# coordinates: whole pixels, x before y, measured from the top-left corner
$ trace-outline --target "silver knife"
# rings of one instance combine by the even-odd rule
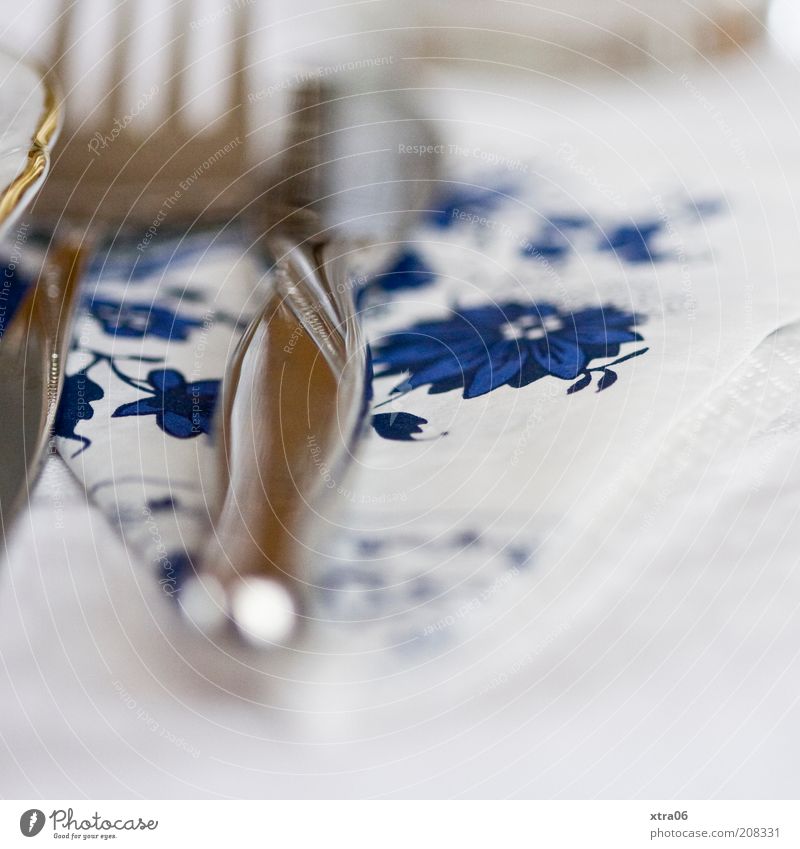
[[[5,543],[15,518],[29,500],[41,463],[50,443],[58,402],[63,384],[63,368],[69,344],[69,331],[76,298],[83,249],[64,242],[57,247],[38,280],[24,295],[0,338],[0,408],[3,412],[2,473],[0,477],[0,532]]]
[[[9,532],[17,515],[28,500],[50,437],[63,380],[63,363],[69,342],[68,326],[75,300],[75,274],[81,259],[80,252],[66,240],[51,256],[36,282],[23,292],[12,292],[13,287],[23,285],[15,274],[6,288],[0,325],[0,407],[3,423],[3,438],[0,444],[0,541],[4,542],[0,555],[4,555]],[[56,85],[29,68],[31,77],[41,86],[43,97],[41,113],[23,166],[12,183],[0,192],[0,225],[5,229],[18,218],[42,184],[49,167],[49,151],[57,136],[61,120],[61,97]]]

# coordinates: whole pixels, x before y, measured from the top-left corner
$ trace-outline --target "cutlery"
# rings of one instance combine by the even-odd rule
[[[43,271],[36,285],[15,293],[13,288],[21,282],[10,278],[7,270],[4,277],[0,331],[0,405],[4,419],[4,437],[2,445],[3,476],[0,480],[0,541],[6,541],[14,520],[24,506],[28,489],[36,478],[40,459],[47,446],[62,380],[61,364],[66,351],[66,335],[61,331],[59,290],[52,285],[54,271],[62,282],[66,299],[70,302],[74,288],[74,258],[66,246]],[[21,86],[19,68],[24,68],[41,89],[43,101],[37,124],[30,140],[25,161],[14,178],[0,193],[0,226],[5,231],[17,220],[40,186],[49,166],[51,145],[57,136],[62,114],[58,89],[10,56],[13,67],[5,69],[5,84],[12,88]],[[15,162],[19,157],[19,148],[3,152],[4,158],[13,155]],[[25,96],[35,98],[36,94],[25,91]],[[26,123],[18,111],[16,119]],[[17,232],[27,235],[27,227]]]
[[[132,63],[141,57],[132,57],[128,43],[137,23],[134,0],[122,0],[113,8],[114,43],[106,45],[111,67],[107,95],[86,115],[85,104],[75,101],[73,93],[82,73],[92,73],[92,58],[73,45],[78,34],[77,3],[63,0],[56,22],[56,34],[45,78],[53,91],[60,85],[66,105],[66,122],[53,153],[52,167],[30,210],[37,227],[52,234],[40,278],[15,313],[0,346],[0,402],[6,418],[0,456],[4,471],[0,488],[0,514],[4,536],[28,498],[53,425],[81,272],[98,239],[115,239],[121,234],[143,235],[161,216],[168,203],[168,222],[163,226],[190,228],[199,222],[228,222],[247,206],[253,195],[245,175],[248,140],[245,119],[245,53],[247,6],[233,9],[234,38],[224,47],[229,71],[227,99],[218,117],[199,133],[184,118],[183,91],[190,68],[186,68],[187,40],[191,36],[194,3],[183,0],[165,8],[170,24],[164,36],[171,56],[156,130],[144,132],[133,120],[121,132],[109,135],[123,113],[123,95]],[[52,138],[56,112],[54,106],[40,129],[41,141]],[[97,136],[114,140],[100,148]],[[152,54],[161,45],[150,44]],[[92,56],[105,52],[96,48]]]
[[[309,612],[305,602],[313,581],[309,570],[329,536],[337,532],[337,517],[347,496],[346,478],[365,420],[369,384],[367,354],[355,305],[359,282],[347,274],[353,251],[366,245],[396,246],[414,213],[422,208],[434,175],[434,159],[406,155],[405,150],[434,149],[430,127],[409,110],[407,93],[393,79],[361,75],[347,87],[309,79],[298,88],[286,147],[272,184],[262,197],[260,247],[275,265],[275,290],[242,337],[227,369],[215,430],[222,451],[218,487],[221,508],[198,575],[184,587],[180,601],[189,618],[210,635],[233,628],[246,643],[269,646],[290,641]]]

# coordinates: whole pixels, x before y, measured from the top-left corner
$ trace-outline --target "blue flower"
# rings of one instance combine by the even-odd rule
[[[137,401],[122,405],[115,410],[111,417],[155,415],[157,426],[170,435],[182,439],[192,438],[202,433],[210,433],[212,418],[220,386],[220,380],[208,380],[188,383],[178,371],[172,369],[152,370],[148,375],[147,381],[154,390],[151,394]]]
[[[139,338],[153,336],[165,339],[173,339],[186,340],[190,329],[203,326],[202,320],[182,317],[166,308],[147,303],[129,303],[94,298],[87,304],[91,313],[102,325],[104,332],[117,336]]]
[[[481,396],[503,385],[520,388],[548,375],[571,381],[583,373],[588,386],[591,360],[618,355],[621,344],[643,339],[634,329],[636,317],[613,306],[590,308],[568,314],[547,303],[507,303],[468,308],[442,320],[420,322],[405,331],[390,335],[375,347],[376,376],[405,375],[392,392],[408,391],[427,384],[432,395],[463,387],[463,397],[470,398]],[[614,382],[605,375],[604,388]]]

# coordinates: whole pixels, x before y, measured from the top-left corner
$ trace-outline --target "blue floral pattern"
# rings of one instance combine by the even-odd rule
[[[371,282],[374,287],[388,292],[403,289],[414,289],[429,285],[435,281],[436,277],[435,273],[415,250],[408,248],[403,250],[390,267],[386,270],[374,276]]]
[[[590,368],[592,360],[618,356],[622,344],[643,340],[636,330],[637,317],[612,306],[585,309],[574,313],[563,312],[550,303],[509,303],[465,308],[443,319],[418,323],[407,330],[388,336],[374,346],[376,376],[405,375],[392,392],[403,392],[427,385],[430,395],[461,388],[464,398],[480,397],[504,385],[518,389],[547,376],[572,381],[582,375],[584,385],[571,387],[572,393],[590,384],[592,371],[604,371],[597,390],[608,388],[617,378],[607,365]],[[628,355],[617,362],[645,353],[646,348]]]
[[[512,187],[507,185],[489,186],[466,184],[455,184],[450,186],[447,192],[442,194],[427,215],[428,223],[440,229],[449,229],[470,216],[483,215],[497,207],[512,196]]]
[[[501,502],[502,518],[488,503],[466,517],[447,503],[447,478],[430,483],[445,495],[424,518],[405,500],[413,498],[425,463],[436,462],[437,446],[415,445],[447,436],[454,446],[471,435],[472,399],[499,392],[485,401],[493,413],[483,426],[504,426],[500,414],[509,407],[527,408],[538,394],[532,383],[544,377],[566,405],[590,416],[594,394],[613,415],[615,383],[632,372],[624,363],[647,352],[641,318],[623,305],[653,302],[640,296],[642,287],[652,286],[651,263],[678,261],[667,227],[692,213],[688,226],[719,208],[712,202],[654,209],[649,194],[644,206],[626,196],[624,206],[584,205],[579,186],[558,194],[558,182],[501,171],[495,179],[479,174],[442,183],[444,190],[377,274],[368,255],[355,261],[350,285],[364,310],[366,335],[374,342],[378,397],[373,399],[369,363],[362,411],[376,437],[366,449],[377,451],[372,477],[404,460],[421,461],[384,500],[354,485],[351,502],[369,521],[357,525],[369,530],[346,534],[315,575],[311,611],[391,652],[426,652],[451,640],[449,625],[479,601],[488,605],[504,584],[537,564],[537,540],[529,535],[530,505],[521,504],[518,515]],[[210,430],[225,362],[241,329],[258,303],[253,287],[266,283],[263,265],[246,263],[248,236],[225,227],[188,236],[162,229],[146,244],[116,239],[97,253],[83,282],[88,320],[81,319],[56,426],[59,449],[133,552],[138,548],[165,594],[175,599],[192,573],[208,531],[208,509],[193,468],[162,460],[190,449],[204,465],[215,461]],[[142,447],[140,451],[114,450],[114,469],[104,448],[109,439]],[[570,295],[572,312],[556,301],[556,291]],[[390,534],[384,531],[387,512],[398,513]],[[686,241],[689,261],[700,242]],[[421,390],[400,400],[399,394],[417,388]],[[588,280],[583,268],[597,270]]]
[[[571,250],[570,231],[576,231],[594,227],[594,222],[590,217],[556,215],[545,219],[534,234],[522,245],[522,255],[555,261],[566,259]]]
[[[112,417],[155,415],[158,427],[169,435],[183,439],[194,438],[202,433],[209,434],[211,430],[211,422],[220,386],[220,380],[207,380],[188,383],[179,371],[172,369],[156,369],[148,374],[147,382],[152,389],[146,397],[120,406],[113,412]]]
[[[663,221],[652,221],[621,225],[613,228],[608,233],[604,233],[598,245],[599,250],[611,252],[624,261],[635,264],[651,263],[667,259],[666,255],[657,250],[652,243],[655,237],[660,235],[665,226]]]
[[[664,216],[604,221],[583,213],[539,213],[518,248],[522,256],[549,263],[564,263],[581,250],[613,254],[621,263],[638,266],[668,261],[672,254],[659,245],[669,233],[668,219]],[[471,229],[479,234],[498,233],[515,238],[515,229],[505,224],[505,207],[517,203],[514,188],[500,183],[495,185],[465,184],[454,183],[434,203],[424,219],[428,228],[450,231]],[[436,282],[437,276],[425,261],[424,253],[407,247],[400,255],[393,258],[387,268],[373,276],[367,289],[391,295],[402,290],[417,289]],[[723,206],[712,198],[681,204],[674,215],[696,219],[718,214]],[[358,299],[367,298],[367,292],[361,291]]]
[[[54,426],[54,432],[56,436],[80,442],[82,447],[78,452],[92,443],[88,437],[76,434],[76,428],[81,421],[90,420],[94,415],[94,411],[91,405],[104,397],[104,390],[87,375],[87,369],[83,369],[73,374],[65,377],[62,392]]]
[[[140,338],[152,336],[164,339],[187,340],[189,330],[203,326],[203,320],[184,317],[163,306],[145,303],[131,303],[106,299],[92,298],[87,305],[89,311],[101,325],[105,333],[123,337]]]
[[[237,251],[237,243],[225,234],[212,234],[213,248],[207,234],[200,233],[193,236],[180,233],[177,239],[169,237],[163,245],[152,241],[143,251],[128,240],[110,239],[98,246],[89,263],[85,273],[86,281],[92,283],[115,279],[120,280],[126,284],[150,284],[155,280],[160,281],[168,267],[172,270],[181,265],[198,267],[215,250],[228,246]],[[49,242],[50,235],[46,234],[45,243]]]

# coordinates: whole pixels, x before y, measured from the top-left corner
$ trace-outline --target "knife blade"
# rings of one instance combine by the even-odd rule
[[[51,436],[58,402],[63,384],[63,366],[69,344],[70,319],[73,314],[84,250],[67,239],[54,248],[36,283],[28,288],[17,307],[9,317],[0,341],[0,408],[3,412],[3,438],[0,442],[0,464],[4,472],[0,477],[0,533],[6,547],[9,532],[20,511],[28,502]]]

